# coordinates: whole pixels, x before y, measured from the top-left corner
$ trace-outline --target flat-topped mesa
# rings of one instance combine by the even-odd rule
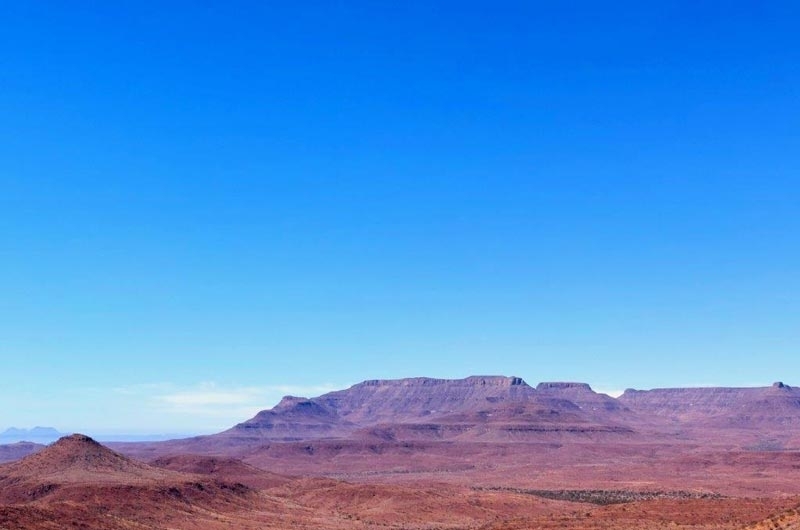
[[[462,379],[439,379],[422,377],[392,380],[368,380],[343,390],[332,392],[313,398],[285,396],[274,408],[260,411],[256,416],[225,431],[224,435],[251,438],[288,440],[343,436],[360,427],[385,423],[402,423],[424,421],[454,413],[485,410],[506,402],[521,403],[530,400],[536,391],[518,377],[494,376],[472,376]]]
[[[649,390],[638,390],[628,389],[618,400],[631,409],[651,417],[664,417],[672,420],[706,425],[745,427],[754,429],[770,425],[800,425],[800,390],[779,382],[767,387],[706,387],[684,388],[664,388]]]
[[[459,412],[481,410],[503,402],[519,402],[528,400],[535,394],[535,390],[518,377],[496,376],[473,376],[461,379],[437,379],[424,377],[392,380],[370,380],[355,385],[345,390],[328,393],[313,400],[339,412],[340,416],[358,424],[372,424],[384,422],[402,423]]]
[[[689,387],[685,388],[658,388],[647,390],[628,389],[619,397],[619,401],[636,410],[645,407],[648,413],[652,413],[656,410],[662,412],[682,410],[696,412],[702,409],[710,413],[719,408],[723,408],[732,403],[738,403],[764,391],[765,387],[757,388],[703,387]]]
[[[692,402],[695,407],[698,401],[720,404],[737,399],[752,399],[770,395],[775,390],[790,393],[799,392],[797,388],[787,385],[782,382],[776,382],[768,387],[689,387],[667,388],[656,388],[648,390],[642,390],[627,388],[619,399],[623,401],[646,401],[650,402],[671,400],[675,401],[680,400]]]

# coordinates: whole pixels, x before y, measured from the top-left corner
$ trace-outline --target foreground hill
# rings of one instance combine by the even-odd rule
[[[110,528],[163,527],[191,516],[199,524],[230,511],[244,508],[256,497],[256,493],[244,485],[212,480],[203,477],[161,469],[131,459],[113,451],[82,435],[71,435],[20,461],[0,466],[0,528],[64,528],[74,524],[92,528]]]
[[[191,530],[307,528],[313,530],[373,529],[378,528],[428,530],[435,528],[452,530],[480,528],[501,530],[533,528],[551,529],[604,530],[675,528],[689,530],[737,530],[756,521],[766,521],[753,529],[795,528],[796,512],[786,510],[798,504],[798,498],[727,498],[690,491],[646,490],[534,490],[506,487],[478,487],[419,480],[409,484],[351,483],[319,477],[286,477],[255,468],[234,459],[187,455],[160,459],[151,465],[135,461],[100,445],[86,436],[75,435],[61,440],[43,450],[16,463],[0,466],[0,529],[51,530],[75,527],[102,530],[166,529]],[[248,485],[232,481],[239,478],[248,481]]]

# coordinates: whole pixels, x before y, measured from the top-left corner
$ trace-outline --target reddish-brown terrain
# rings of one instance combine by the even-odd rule
[[[0,445],[0,463],[14,461],[34,453],[44,448],[44,445],[31,442],[16,442],[16,443]]]
[[[0,528],[62,528],[83,523],[91,528],[352,528],[385,526],[399,528],[797,528],[800,499],[800,390],[780,383],[761,388],[714,388],[629,390],[616,400],[580,383],[542,383],[533,388],[517,377],[472,377],[460,380],[414,379],[366,382],[315,398],[286,397],[276,406],[219,434],[166,442],[111,444],[113,451],[79,435],[68,437],[23,459],[0,466]]]

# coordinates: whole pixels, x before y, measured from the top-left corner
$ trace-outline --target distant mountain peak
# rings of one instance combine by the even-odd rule
[[[27,429],[14,427],[11,427],[0,433],[0,435],[29,433],[36,434],[51,434],[60,435],[59,431],[54,428],[49,427],[36,426],[31,429]]]
[[[26,441],[42,443],[49,443],[56,440],[64,434],[54,428],[48,427],[37,426],[31,429],[11,427],[1,432],[0,433],[0,443],[12,443],[20,441]]]

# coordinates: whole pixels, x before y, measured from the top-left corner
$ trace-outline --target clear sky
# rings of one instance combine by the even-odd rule
[[[283,393],[316,395],[366,379],[417,376],[456,378],[476,374],[518,375],[529,381],[579,380],[611,393],[629,387],[800,384],[800,5],[796,2],[197,2],[3,2],[0,8],[0,427],[41,425],[92,432],[205,432],[225,428],[275,404]]]

